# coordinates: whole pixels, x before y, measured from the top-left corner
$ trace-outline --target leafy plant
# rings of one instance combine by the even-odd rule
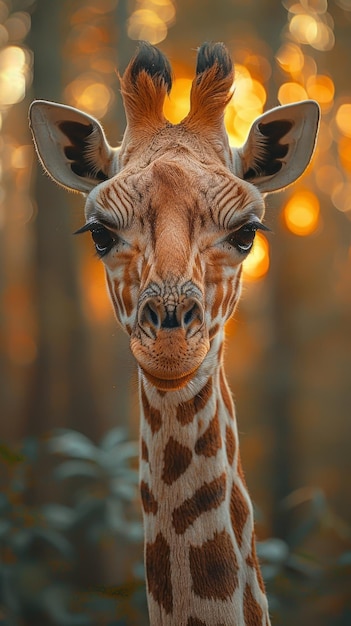
[[[302,619],[306,619],[306,615],[310,615],[310,623],[316,623],[320,625],[347,626],[350,622],[351,609],[349,592],[351,580],[351,528],[333,512],[321,489],[302,488],[294,492],[286,498],[280,510],[294,519],[293,529],[285,540],[274,538],[258,543],[258,552],[262,565],[262,571],[267,587],[273,624],[288,626],[295,624],[300,618],[301,607],[303,607]],[[338,557],[337,552],[343,545],[344,551]]]
[[[92,561],[103,545],[125,546],[141,545],[142,533],[137,495],[136,443],[128,441],[124,429],[116,428],[109,431],[97,445],[80,432],[65,429],[50,433],[43,442],[30,437],[17,451],[0,444],[1,485],[0,502],[0,623],[9,626],[118,626],[148,625],[143,569],[139,552],[133,555],[134,560],[123,584],[110,586],[102,584],[86,585],[81,583],[79,565],[82,553],[94,552]],[[282,511],[293,519],[292,532],[285,539],[271,538],[258,544],[258,551],[268,592],[273,624],[289,626],[308,617],[310,623],[317,623],[321,626],[347,626],[350,622],[349,592],[351,576],[351,530],[334,514],[321,490],[302,489],[291,494],[282,504]]]
[[[18,452],[4,446],[0,447],[0,459],[5,470],[0,499],[0,600],[7,626],[19,626],[39,623],[75,626],[103,623],[124,624],[126,590],[115,587],[113,592],[104,588],[81,589],[77,583],[77,544],[82,543],[84,552],[104,541],[118,537],[119,541],[130,544],[141,541],[142,531],[136,500],[138,478],[135,463],[137,446],[126,439],[126,432],[118,427],[106,433],[98,446],[82,434],[71,430],[60,430],[50,434],[44,444],[29,438]],[[43,503],[32,497],[35,490],[54,493],[55,499],[48,498]],[[135,589],[130,588],[127,595],[131,601],[135,595],[137,600],[144,582],[135,581]],[[63,501],[57,501],[57,486],[65,487]]]

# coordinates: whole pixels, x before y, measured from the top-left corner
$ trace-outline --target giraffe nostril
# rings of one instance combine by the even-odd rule
[[[193,319],[197,314],[197,307],[195,304],[185,313],[183,318],[184,326],[188,326],[192,321]]]
[[[203,324],[204,318],[204,311],[203,307],[200,302],[193,298],[190,298],[186,303],[182,312],[182,327],[186,330],[188,338],[189,337],[196,333],[200,329]]]
[[[182,328],[185,332],[188,338],[195,334],[203,325],[204,317],[204,311],[200,302],[195,298],[187,298],[182,302],[175,305],[171,308],[166,306],[162,299],[155,297],[151,297],[144,301],[139,310],[138,317],[138,322],[141,329],[151,338],[155,340],[159,330],[169,330]]]
[[[159,312],[157,303],[152,299],[148,299],[139,310],[138,320],[139,324],[146,334],[147,334],[154,339],[161,325],[161,317]]]
[[[147,304],[146,308],[147,314],[152,324],[156,327],[160,326],[159,325],[159,318],[157,313],[152,307],[150,304]]]

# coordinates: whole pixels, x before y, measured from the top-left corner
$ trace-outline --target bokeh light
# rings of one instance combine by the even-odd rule
[[[351,136],[344,136],[339,139],[338,146],[338,153],[341,165],[347,174],[351,174]]]
[[[26,87],[27,56],[24,50],[18,46],[10,46],[3,48],[0,52],[0,104],[7,106],[20,102],[25,97]]]
[[[307,93],[304,87],[300,84],[296,82],[286,82],[281,85],[278,92],[278,100],[282,105],[289,104],[300,101],[306,100],[308,97]]]
[[[336,112],[335,118],[337,126],[341,133],[351,138],[351,102],[348,102],[341,104]]]
[[[257,232],[255,238],[253,247],[250,253],[243,263],[243,276],[244,280],[251,281],[263,278],[267,274],[269,267],[269,245],[267,239],[261,232]]]
[[[324,193],[330,195],[333,191],[335,187],[343,183],[343,176],[341,170],[333,164],[325,164],[318,168],[315,173],[315,177],[316,183],[319,189]],[[350,161],[350,167],[351,165],[351,159]]]
[[[275,58],[280,66],[284,71],[288,73],[294,78],[300,77],[304,64],[304,55],[301,49],[298,45],[291,43],[285,43],[279,50]]]
[[[300,236],[305,236],[310,235],[315,232],[318,226],[320,210],[320,206],[318,198],[314,193],[307,189],[301,189],[295,192],[294,192],[285,205],[283,212],[283,217],[286,227],[293,233]]]
[[[175,18],[175,8],[172,0],[137,0],[136,4],[137,8],[132,13],[129,18],[127,27],[128,31],[128,35],[131,39],[138,40],[146,40],[153,44],[159,43],[165,39],[168,32],[168,28],[173,22]]]
[[[350,212],[351,217],[351,182],[346,182],[344,183],[340,183],[334,187],[331,195],[332,201],[336,209],[340,211],[345,213]]]
[[[320,0],[320,2],[314,2],[312,6],[310,3],[301,1],[301,3],[293,2],[289,3],[289,31],[292,38],[301,44],[308,45],[317,50],[324,51],[331,50],[335,43],[335,39],[333,29],[333,21],[330,15],[327,11],[328,5],[326,0]]]
[[[179,77],[174,79],[172,89],[170,96],[165,99],[164,109],[164,113],[167,119],[174,124],[179,122],[188,114],[190,105],[190,92],[192,83],[192,79]]]
[[[77,108],[79,108],[101,119],[106,113],[110,105],[114,98],[114,94],[107,84],[102,82],[98,74],[90,73],[82,74],[68,85],[65,90],[65,97],[68,103]]]
[[[258,80],[252,77],[249,70],[241,64],[235,64],[235,73],[234,92],[233,97],[228,106],[225,113],[225,123],[230,142],[234,145],[243,145],[253,122],[257,117],[263,113],[264,107],[267,97],[266,91],[264,85]]]
[[[335,91],[335,87],[333,81],[330,76],[324,75],[316,75],[308,78],[306,86],[307,90],[308,97],[317,101],[319,104],[323,112],[327,112],[333,104],[334,95]]]

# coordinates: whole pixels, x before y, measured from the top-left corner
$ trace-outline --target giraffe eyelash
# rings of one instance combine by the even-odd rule
[[[257,230],[270,231],[270,228],[258,221],[254,221],[252,222],[248,222],[243,224],[234,231],[232,232],[226,237],[225,242],[230,246],[234,248],[241,254],[247,254],[252,248]]]
[[[119,237],[112,231],[110,227],[106,226],[100,222],[88,222],[81,228],[74,232],[74,234],[81,234],[90,231],[95,247],[98,256],[101,258],[105,256],[119,240]]]

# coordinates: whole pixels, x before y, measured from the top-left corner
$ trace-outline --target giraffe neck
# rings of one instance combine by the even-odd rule
[[[269,620],[266,596],[256,556],[252,507],[241,468],[234,407],[224,374],[221,359],[222,338],[219,334],[213,341],[210,352],[194,381],[181,390],[173,392],[159,392],[140,375],[141,413],[141,448],[140,481],[145,537],[145,558],[150,626],[269,626]]]

